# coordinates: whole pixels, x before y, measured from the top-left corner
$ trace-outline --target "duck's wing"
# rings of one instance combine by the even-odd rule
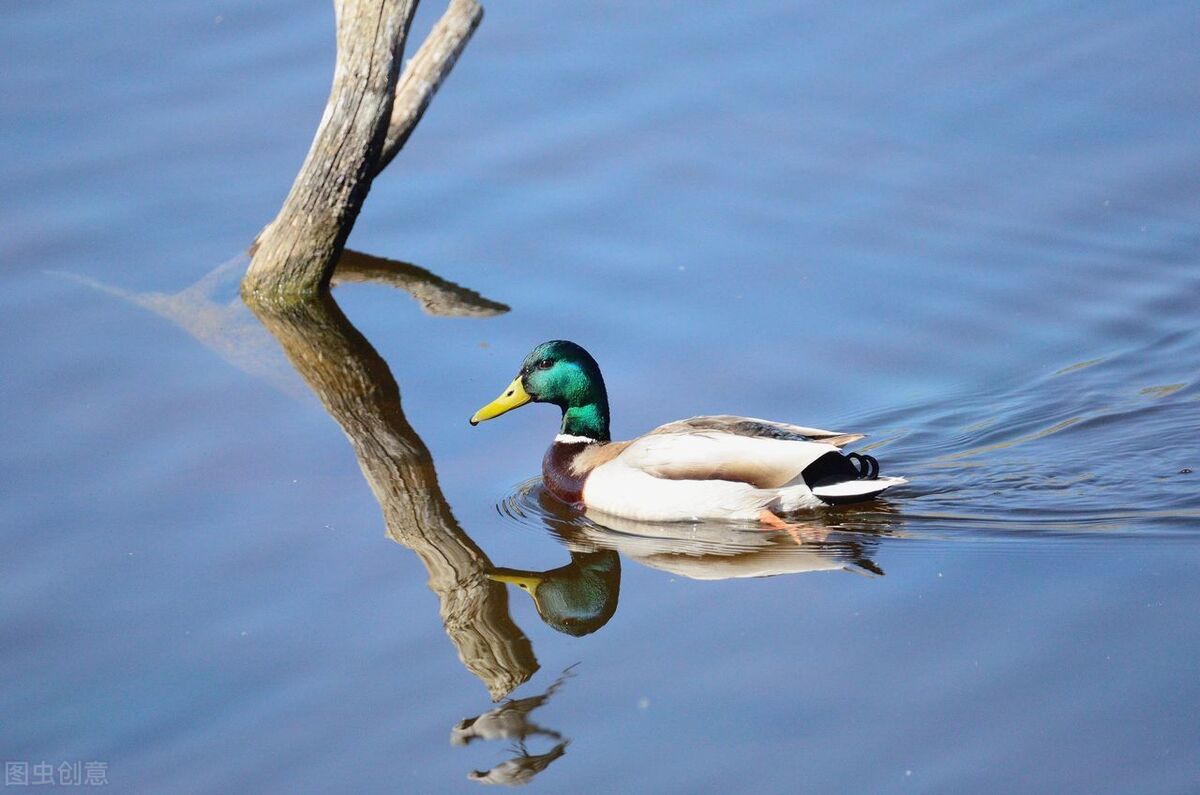
[[[810,437],[785,437],[741,434],[711,427],[703,428],[686,421],[661,428],[633,441],[613,459],[612,465],[627,466],[659,478],[671,480],[718,480],[746,483],[760,489],[776,489],[798,481],[805,469],[823,456],[832,453],[840,457],[836,446],[823,441],[812,441]]]
[[[864,434],[844,433],[768,420],[730,415],[714,415],[694,417],[660,426],[646,435],[684,433],[694,431],[712,431],[746,437],[792,441],[817,441],[840,448],[855,441],[865,438]]]

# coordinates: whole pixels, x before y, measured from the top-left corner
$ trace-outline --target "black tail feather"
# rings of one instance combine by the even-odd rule
[[[802,476],[809,488],[852,480],[873,479],[878,475],[879,467],[877,460],[872,456],[855,453],[844,454],[830,451],[821,456],[804,469]]]
[[[854,464],[858,470],[858,479],[873,479],[877,477],[879,470],[878,461],[872,456],[855,453],[849,453],[844,456]]]

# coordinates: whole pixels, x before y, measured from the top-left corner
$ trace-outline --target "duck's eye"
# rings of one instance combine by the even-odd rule
[[[542,370],[548,370],[553,366],[553,362],[549,359],[542,359],[536,363],[536,368]]]

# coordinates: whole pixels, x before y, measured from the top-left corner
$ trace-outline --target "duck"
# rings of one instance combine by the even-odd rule
[[[472,427],[530,403],[549,403],[561,409],[561,425],[542,461],[543,486],[556,498],[601,520],[604,515],[641,522],[662,522],[715,520],[756,522],[778,529],[790,528],[785,516],[813,509],[873,499],[889,488],[908,482],[902,477],[880,477],[876,458],[842,449],[866,437],[862,434],[838,432],[749,417],[729,415],[699,416],[662,425],[630,441],[611,440],[608,393],[597,361],[581,346],[568,340],[552,340],[536,345],[523,361],[516,377],[497,398],[481,408],[469,419]]]

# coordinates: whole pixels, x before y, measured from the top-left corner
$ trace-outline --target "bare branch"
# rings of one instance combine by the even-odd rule
[[[453,0],[399,80],[399,68],[417,0],[336,0],[338,52],[333,85],[321,123],[305,161],[279,214],[261,231],[251,247],[252,261],[241,286],[247,301],[289,302],[318,293],[328,288],[334,267],[374,179],[402,148],[482,18],[483,10],[476,0]]]
[[[304,163],[278,216],[261,234],[243,285],[244,294],[267,300],[285,300],[314,295],[327,287],[333,267],[366,197],[387,132],[404,45],[417,0],[337,0],[336,7],[338,50],[333,84],[324,114]]]
[[[399,81],[386,140],[375,171],[376,175],[386,167],[403,147],[434,96],[454,66],[483,17],[483,7],[475,0],[451,0],[447,10],[433,28],[412,60],[405,66]]]

